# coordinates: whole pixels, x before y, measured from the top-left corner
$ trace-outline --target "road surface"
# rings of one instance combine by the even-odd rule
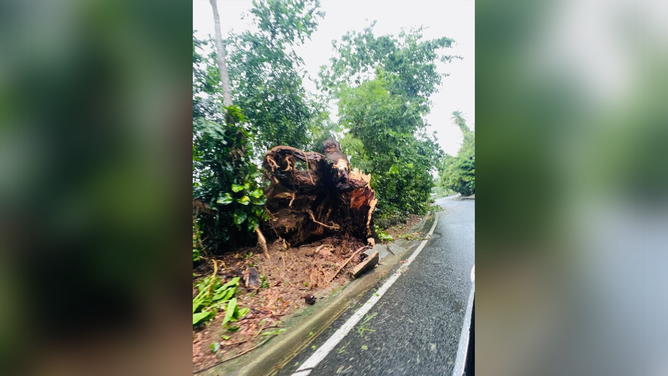
[[[471,272],[474,263],[475,201],[455,201],[450,198],[443,198],[435,202],[445,210],[438,212],[438,221],[432,236],[420,253],[404,272],[356,326],[308,374],[312,376],[335,375],[451,375],[455,363],[467,305],[472,287]],[[357,306],[350,309],[329,328],[313,341],[312,346],[303,351],[288,363],[278,374],[284,376],[290,376],[342,325],[348,320]],[[372,294],[372,290],[360,302],[364,303]]]

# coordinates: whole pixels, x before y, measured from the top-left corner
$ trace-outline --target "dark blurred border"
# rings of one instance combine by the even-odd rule
[[[130,375],[135,374],[183,375],[191,372],[191,334],[189,302],[191,298],[191,111],[192,1],[101,0],[16,0],[0,2],[0,243],[0,374]]]
[[[479,375],[511,376],[528,375],[661,375],[668,371],[668,302],[666,298],[668,250],[668,125],[668,27],[668,7],[665,2],[650,0],[574,1],[478,0],[476,4],[476,141],[477,145],[476,238],[476,369]]]

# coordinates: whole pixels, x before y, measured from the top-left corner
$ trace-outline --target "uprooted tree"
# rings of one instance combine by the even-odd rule
[[[324,154],[313,152],[305,152],[289,146],[277,146],[267,152],[263,159],[264,174],[270,182],[266,195],[270,219],[268,225],[273,233],[293,246],[330,235],[338,234],[352,236],[364,240],[373,236],[372,216],[377,202],[374,191],[370,186],[370,175],[365,175],[356,170],[351,170],[348,160],[341,150],[339,143],[331,137],[323,142]]]

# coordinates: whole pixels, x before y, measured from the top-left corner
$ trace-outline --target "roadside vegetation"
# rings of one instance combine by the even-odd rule
[[[475,194],[475,134],[468,126],[463,116],[460,112],[457,111],[452,113],[452,120],[460,129],[463,135],[463,143],[456,156],[451,156],[446,154],[439,169],[440,175],[440,192],[455,192],[459,193],[463,196],[471,196]]]

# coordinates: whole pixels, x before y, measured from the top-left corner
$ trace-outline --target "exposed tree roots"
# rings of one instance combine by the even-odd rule
[[[370,176],[351,170],[348,161],[336,140],[329,138],[323,144],[324,154],[313,152],[305,152],[289,146],[278,146],[268,151],[263,160],[264,173],[271,183],[266,193],[267,205],[271,215],[270,226],[277,237],[284,239],[293,246],[337,233],[346,236],[352,236],[364,240],[373,236],[372,215],[377,202],[374,191],[370,187]]]

